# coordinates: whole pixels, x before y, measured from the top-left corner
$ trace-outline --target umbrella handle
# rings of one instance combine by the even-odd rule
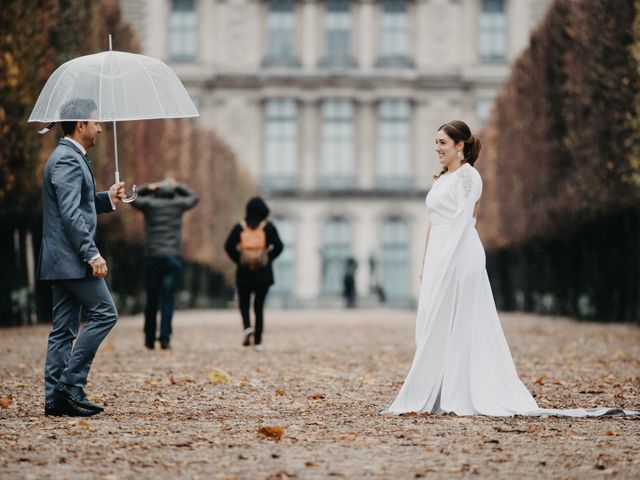
[[[132,191],[131,195],[127,196],[123,199],[122,200],[123,203],[130,203],[137,199],[138,194],[137,192],[137,188],[135,184],[133,184],[132,187]]]
[[[127,196],[121,200],[124,203],[130,203],[134,201],[137,197],[138,196],[137,189],[136,185],[134,183],[132,186],[132,191],[131,195]],[[120,177],[119,172],[117,168],[117,152],[116,154],[116,165],[115,178],[115,182],[118,183],[120,182]]]

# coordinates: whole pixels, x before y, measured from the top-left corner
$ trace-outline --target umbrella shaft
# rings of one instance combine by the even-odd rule
[[[115,169],[115,182],[118,183],[120,182],[119,168],[118,163],[118,154],[117,133],[116,123],[117,122],[113,121],[113,125],[114,145]]]

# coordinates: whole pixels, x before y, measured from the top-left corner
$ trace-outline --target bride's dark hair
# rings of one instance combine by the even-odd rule
[[[454,120],[440,126],[437,131],[443,131],[456,143],[461,141],[464,142],[463,151],[464,158],[461,162],[462,164],[467,163],[473,166],[479,155],[481,148],[481,144],[480,140],[476,135],[472,134],[470,129],[465,122],[458,120]],[[442,175],[447,172],[446,166],[439,174],[434,175],[434,179],[438,179]]]

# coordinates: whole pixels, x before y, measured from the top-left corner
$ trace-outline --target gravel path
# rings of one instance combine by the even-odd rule
[[[106,412],[90,419],[50,418],[43,416],[42,371],[48,330],[47,326],[0,330],[0,478],[139,479],[154,478],[244,478],[249,479],[394,478],[640,478],[640,422],[636,419],[497,418],[416,415],[399,417],[379,416],[378,411],[388,405],[398,391],[413,356],[414,312],[389,310],[309,311],[267,311],[264,352],[241,347],[240,316],[234,311],[200,311],[176,312],[172,351],[147,351],[143,346],[142,317],[122,318],[97,354],[87,390],[93,400],[106,404]],[[567,319],[505,314],[501,317],[521,377],[542,407],[580,407],[609,406],[640,410],[640,329],[633,326],[575,322]]]

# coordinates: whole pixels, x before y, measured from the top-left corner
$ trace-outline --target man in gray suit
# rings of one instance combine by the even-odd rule
[[[108,192],[96,192],[95,181],[85,151],[94,145],[101,128],[97,121],[61,121],[64,136],[50,156],[45,167],[43,181],[43,236],[38,266],[39,279],[51,281],[53,305],[52,328],[49,335],[45,371],[45,415],[90,416],[101,412],[104,408],[88,401],[84,389],[91,364],[100,344],[117,321],[117,311],[104,279],[108,271],[106,262],[97,249],[95,242],[97,214],[115,210],[115,204],[124,197],[124,182],[112,185]],[[62,107],[61,119],[82,119],[95,118],[96,106],[92,100],[72,100]],[[78,336],[81,310],[85,312],[89,321]]]

